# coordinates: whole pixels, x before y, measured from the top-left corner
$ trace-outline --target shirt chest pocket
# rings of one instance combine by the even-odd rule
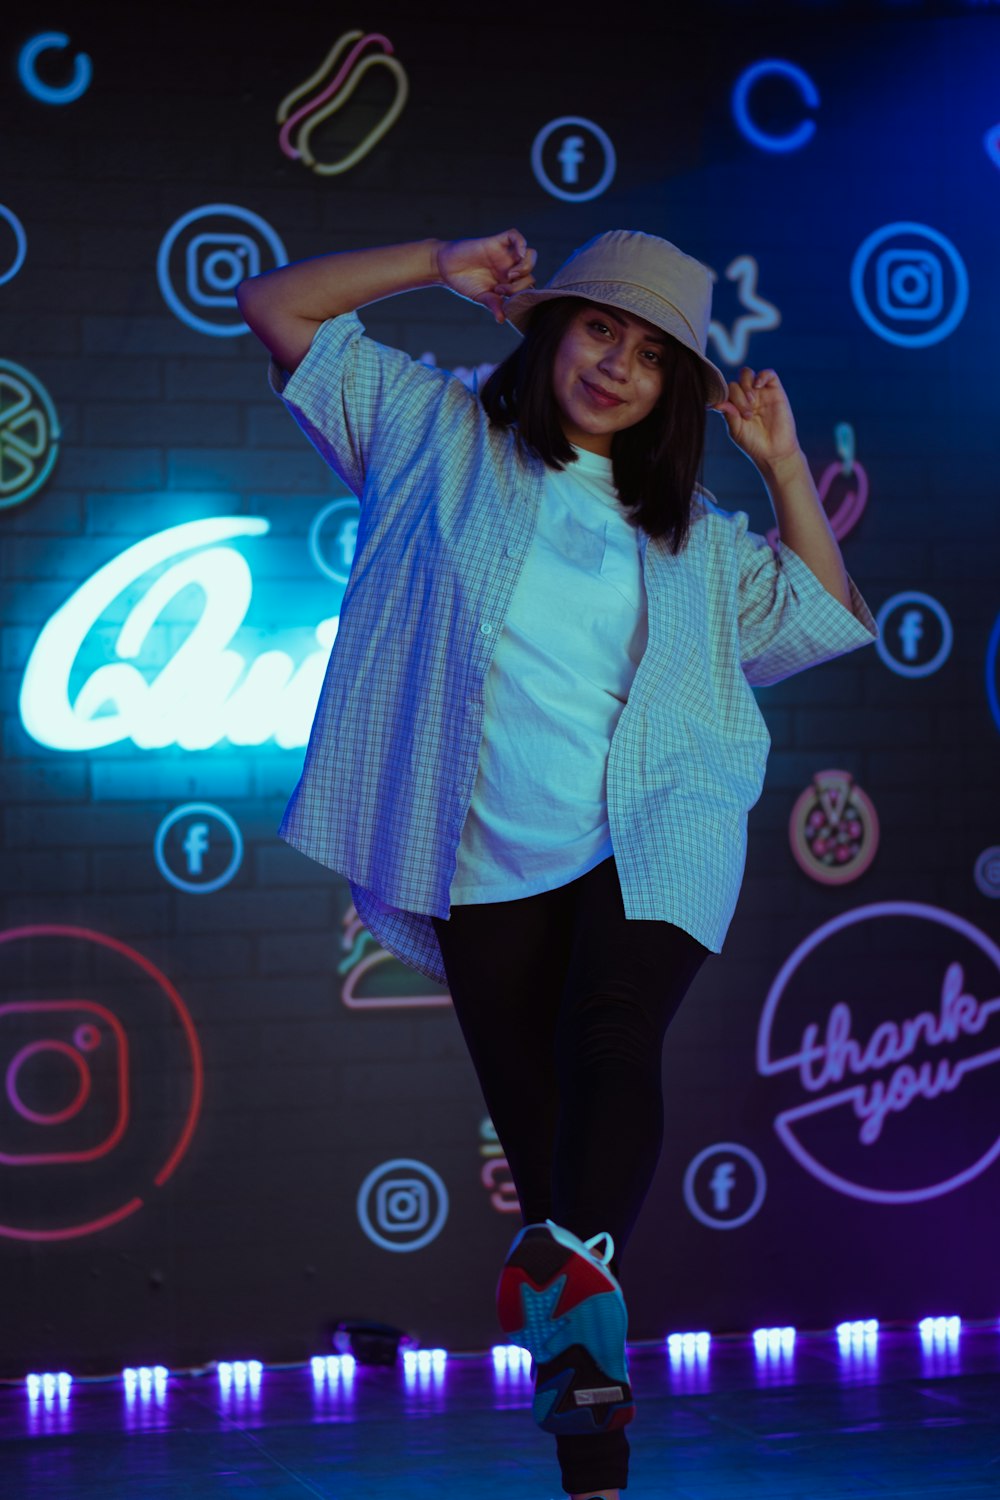
[[[637,545],[633,543],[633,551],[626,550],[611,520],[607,520],[595,527],[585,525],[569,514],[559,532],[558,549],[570,562],[610,586],[636,610],[640,607],[642,594],[641,569]]]
[[[601,574],[606,548],[606,524],[598,529],[588,527],[568,513],[563,518],[555,542],[558,551],[574,565],[589,573],[596,575]]]

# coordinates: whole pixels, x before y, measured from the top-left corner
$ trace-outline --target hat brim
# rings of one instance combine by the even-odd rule
[[[711,407],[728,399],[728,381],[722,371],[701,352],[690,326],[680,313],[667,301],[635,285],[612,283],[579,283],[557,288],[530,289],[514,295],[504,305],[505,319],[520,333],[524,334],[536,308],[543,302],[566,297],[576,297],[591,302],[615,307],[644,319],[668,334],[694,353],[710,373],[714,390],[711,398],[706,404]]]

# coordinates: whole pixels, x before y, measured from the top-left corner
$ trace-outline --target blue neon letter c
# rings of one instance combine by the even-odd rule
[[[769,135],[754,124],[749,114],[749,95],[752,88],[762,77],[775,73],[788,77],[798,89],[805,103],[812,108],[817,108],[820,102],[818,92],[810,77],[796,65],[777,59],[761,61],[744,71],[735,85],[732,98],[733,115],[739,128],[752,143],[766,150],[780,152],[796,150],[805,145],[816,130],[815,120],[805,119],[795,130],[784,136]]]

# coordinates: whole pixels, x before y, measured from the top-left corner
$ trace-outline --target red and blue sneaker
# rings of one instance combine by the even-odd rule
[[[610,1234],[597,1234],[586,1242],[547,1219],[544,1224],[526,1225],[515,1238],[502,1270],[496,1295],[500,1325],[511,1341],[529,1350],[535,1365],[534,1419],[542,1429],[558,1435],[602,1432],[625,1426],[635,1415],[626,1359],[627,1310],[619,1283],[608,1267],[615,1250]],[[604,1241],[601,1255],[595,1248]]]

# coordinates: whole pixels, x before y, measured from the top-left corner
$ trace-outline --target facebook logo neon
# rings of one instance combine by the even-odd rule
[[[714,1210],[719,1214],[725,1214],[731,1207],[732,1193],[736,1177],[734,1164],[728,1160],[720,1160],[714,1168],[708,1184]]]
[[[557,155],[561,170],[561,179],[564,184],[576,184],[579,180],[578,168],[584,158],[584,141],[581,135],[569,135],[564,138],[559,148]]]
[[[924,634],[923,621],[923,613],[917,609],[907,609],[902,614],[898,627],[898,632],[904,660],[910,662],[915,661],[918,656],[918,646]]]
[[[187,871],[189,875],[194,876],[200,875],[203,870],[203,857],[209,848],[208,825],[203,822],[195,822],[190,825],[182,843],[182,847],[187,859]]]
[[[683,1187],[684,1200],[692,1216],[709,1228],[721,1230],[736,1230],[756,1216],[765,1200],[767,1189],[766,1173],[760,1160],[751,1149],[734,1141],[718,1141],[703,1148],[689,1162],[684,1174]]]

